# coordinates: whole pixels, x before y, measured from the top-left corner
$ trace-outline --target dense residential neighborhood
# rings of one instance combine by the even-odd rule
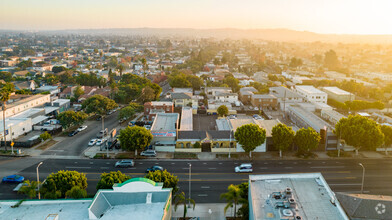
[[[102,219],[117,218],[127,212],[136,219],[183,219],[187,216],[203,219],[221,219],[225,217],[236,219],[387,219],[387,214],[370,211],[365,217],[349,205],[351,200],[361,200],[364,204],[383,200],[374,195],[385,195],[390,204],[390,152],[392,148],[392,80],[390,67],[374,64],[390,60],[391,47],[382,45],[357,54],[366,46],[346,44],[344,49],[338,44],[317,42],[309,43],[294,43],[257,40],[240,40],[159,36],[85,35],[21,33],[0,33],[0,95],[2,108],[0,114],[1,159],[0,163],[3,182],[0,186],[1,206],[6,208],[0,215],[7,219],[57,219]],[[365,167],[375,179],[367,178],[364,185]],[[372,57],[374,65],[361,62]],[[385,167],[387,174],[381,171],[379,167]]]

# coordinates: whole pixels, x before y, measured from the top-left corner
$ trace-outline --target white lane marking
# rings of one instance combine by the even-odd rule
[[[186,167],[185,168],[181,168],[186,170],[190,168]]]
[[[67,169],[88,169],[92,167],[90,167],[64,167]]]
[[[265,162],[264,165],[265,163],[265,165],[269,163]]]
[[[198,194],[199,197],[207,197],[209,195],[207,194]]]
[[[211,187],[209,186],[201,186],[202,189],[209,189]]]
[[[158,164],[160,163],[156,163],[154,164]]]
[[[238,164],[236,161],[234,164]]]
[[[308,164],[311,164],[313,162],[308,162]]]
[[[218,163],[221,165],[223,163]]]
[[[93,162],[90,162],[90,164],[93,164]]]
[[[258,169],[269,169],[266,167],[261,167]]]
[[[109,167],[101,167],[101,169],[109,169]]]
[[[281,162],[279,162],[279,164],[284,164]]]
[[[310,168],[314,169],[318,169],[333,168],[345,168],[345,166],[319,166],[315,167],[310,167]]]
[[[57,150],[51,149],[53,150],[50,149],[46,151],[60,152],[64,152],[66,150]]]
[[[106,164],[110,164],[108,161]]]
[[[297,164],[297,162],[292,163],[295,164]]]
[[[294,167],[285,167],[285,169],[292,169]]]
[[[144,163],[140,163],[138,164],[142,164]]]
[[[324,161],[321,163],[325,164],[327,162]]]
[[[208,163],[203,163],[205,165]]]
[[[127,169],[137,169],[134,167],[130,168]]]
[[[215,168],[207,168],[210,169],[217,169]]]
[[[79,162],[74,162],[76,164]]]
[[[173,165],[176,163],[171,163]]]

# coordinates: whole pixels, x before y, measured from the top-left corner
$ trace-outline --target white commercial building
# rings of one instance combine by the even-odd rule
[[[9,141],[17,138],[22,135],[31,131],[32,131],[32,119],[30,118],[10,118],[5,120],[6,133],[6,137],[7,141]],[[0,120],[0,134],[1,140],[5,141],[4,140],[4,133],[3,120]]]
[[[351,101],[355,100],[355,95],[351,93],[341,89],[337,87],[324,87],[320,89],[327,93],[329,98],[343,103],[347,101]]]
[[[296,92],[302,96],[306,99],[306,101],[314,103],[327,103],[328,96],[327,93],[324,92],[312,86],[296,86]]]
[[[45,105],[45,103],[49,103],[50,101],[50,95],[44,95],[38,94],[40,95],[23,96],[25,95],[17,96],[14,98],[10,99],[6,105],[5,116],[7,118],[24,111],[36,107]],[[3,112],[1,109],[0,114],[0,120],[4,119],[3,118]]]

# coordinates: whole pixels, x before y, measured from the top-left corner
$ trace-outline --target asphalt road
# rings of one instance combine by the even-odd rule
[[[78,156],[82,154],[88,147],[88,143],[91,139],[96,138],[98,132],[102,130],[102,122],[94,120],[95,121],[88,121],[84,123],[89,127],[87,129],[79,133],[72,137],[65,137],[65,140],[58,143],[54,146],[47,150],[40,154],[42,155],[50,155],[73,156]],[[110,115],[107,115],[104,120],[104,125],[109,131],[115,127],[119,125],[117,119],[118,111]]]
[[[248,174],[242,174],[234,173],[234,167],[245,161],[188,161],[172,160],[168,161],[158,160],[136,160],[136,167],[128,168],[114,168],[115,160],[96,160],[81,159],[77,160],[55,159],[46,159],[40,169],[40,174],[41,180],[51,173],[61,170],[74,170],[85,173],[88,179],[88,186],[87,190],[89,194],[95,194],[96,190],[95,188],[102,172],[107,172],[119,170],[124,173],[133,177],[142,177],[146,168],[155,165],[161,166],[179,177],[179,190],[188,193],[189,183],[189,163],[192,164],[191,196],[197,203],[207,203],[224,202],[219,199],[220,194],[226,191],[227,187],[231,184],[237,184],[248,181]],[[293,173],[310,172],[321,172],[334,192],[344,192],[359,193],[361,187],[362,169],[358,164],[360,161],[366,168],[365,182],[364,189],[365,193],[374,194],[392,195],[392,189],[390,186],[392,182],[392,160],[386,160],[362,159],[358,160],[352,159],[342,160],[289,160],[281,161],[277,160],[259,161],[253,161],[254,170],[253,174]],[[0,184],[0,195],[1,199],[10,199],[21,198],[22,196],[12,192],[12,188],[16,185]],[[27,179],[36,180],[36,163],[20,170],[19,174],[24,176]],[[24,163],[18,163],[21,167]]]

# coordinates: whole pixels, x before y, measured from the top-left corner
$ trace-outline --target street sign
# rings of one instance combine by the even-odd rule
[[[10,145],[12,148],[14,146],[14,142],[12,141]]]

